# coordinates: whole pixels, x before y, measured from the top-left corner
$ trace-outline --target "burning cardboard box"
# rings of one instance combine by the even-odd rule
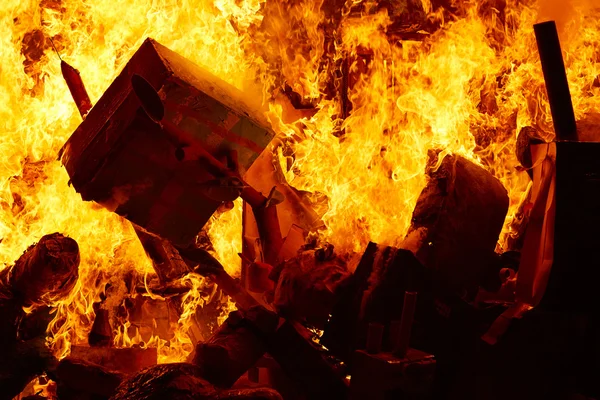
[[[225,202],[238,196],[241,189],[227,180],[214,176],[198,154],[198,147],[231,168],[238,169],[242,176],[274,136],[262,114],[248,105],[242,92],[151,39],[147,39],[138,50],[61,150],[61,159],[69,174],[72,184],[85,201],[96,201],[151,233],[161,236],[180,246],[188,246],[213,213]]]

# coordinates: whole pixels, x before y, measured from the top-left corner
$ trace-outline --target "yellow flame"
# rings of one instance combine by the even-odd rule
[[[500,179],[509,191],[511,206],[507,220],[508,227],[529,178],[515,169],[514,142],[520,127],[534,125],[549,138],[553,131],[532,29],[539,16],[538,5],[533,1],[508,0],[504,9],[494,8],[494,2],[465,2],[451,15],[435,8],[431,1],[421,0],[421,13],[429,23],[443,27],[420,41],[399,41],[392,36],[395,17],[372,1],[347,1],[340,13],[324,10],[335,2],[318,1],[210,0],[131,0],[120,2],[97,0],[4,0],[0,6],[0,118],[2,125],[0,159],[0,261],[8,265],[18,258],[25,248],[45,234],[58,231],[77,239],[81,252],[80,278],[69,298],[57,304],[56,317],[49,328],[49,340],[58,357],[67,355],[71,344],[85,343],[94,318],[93,303],[98,301],[106,283],[140,279],[153,269],[129,223],[94,204],[84,203],[69,185],[67,174],[56,159],[58,150],[81,122],[48,39],[52,37],[62,57],[80,71],[93,103],[97,100],[145,38],[150,36],[241,89],[259,82],[264,85],[264,99],[269,102],[268,117],[279,134],[294,138],[292,168],[285,174],[292,185],[327,201],[322,238],[332,242],[340,252],[361,252],[369,240],[385,244],[397,244],[405,235],[416,199],[425,183],[426,150],[433,148],[464,155],[485,166]],[[600,63],[599,12],[584,1],[575,2],[564,32],[577,28],[577,35],[563,34],[565,57],[576,114],[579,119],[598,108]],[[186,334],[193,311],[204,303],[202,278],[189,276],[184,279],[192,289],[183,299],[182,312],[170,342],[155,336],[144,344],[158,346],[161,362],[185,359],[193,345]],[[239,271],[238,253],[241,248],[241,206],[238,201],[234,210],[217,217],[208,230],[219,259],[233,275]],[[271,100],[273,88],[288,85],[305,101],[318,107],[313,117],[284,123],[282,106]],[[353,111],[346,117],[332,81],[345,59],[355,80],[347,95]],[[127,346],[142,342],[140,332],[129,332],[129,321],[115,327],[117,344]],[[362,17],[349,11],[361,3],[365,3]]]

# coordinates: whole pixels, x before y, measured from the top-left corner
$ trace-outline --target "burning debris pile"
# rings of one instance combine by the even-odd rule
[[[593,264],[595,257],[598,189],[594,115],[589,114],[598,90],[597,78],[579,70],[575,86],[566,80],[582,60],[568,58],[566,71],[554,21],[534,24],[539,10],[533,1],[492,1],[463,5],[440,1],[325,1],[211,2],[209,8],[227,28],[212,34],[235,47],[201,58],[192,52],[164,34],[119,51],[118,74],[107,88],[61,59],[60,72],[83,121],[68,120],[69,139],[47,152],[58,158],[68,177],[47,159],[19,159],[24,167],[11,178],[2,243],[7,268],[0,270],[1,399],[347,399],[538,398],[600,395],[595,379],[597,353]],[[43,26],[22,36],[23,68],[33,84],[23,96],[42,96],[52,78],[40,66],[50,54],[68,52],[73,44],[49,22],[67,15],[71,5],[59,0],[39,4]],[[63,180],[49,189],[63,195],[64,205],[40,197],[53,172]],[[581,48],[600,47],[600,41],[589,41],[600,27],[585,25]],[[33,204],[48,207],[53,223],[41,223]],[[19,258],[16,239],[32,244]],[[229,54],[241,62],[237,78]],[[21,14],[12,24],[23,24]]]

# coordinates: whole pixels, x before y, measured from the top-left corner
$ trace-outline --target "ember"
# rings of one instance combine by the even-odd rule
[[[595,290],[600,196],[597,156],[600,91],[600,7],[587,0],[386,1],[261,0],[129,1],[9,0],[0,8],[0,93],[4,100],[0,206],[0,362],[0,399],[287,399],[600,398]]]

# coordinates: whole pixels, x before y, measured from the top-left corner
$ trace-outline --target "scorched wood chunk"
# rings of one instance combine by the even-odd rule
[[[223,182],[211,173],[199,159],[196,148],[200,147],[220,161],[233,152],[237,153],[237,166],[242,176],[274,136],[261,112],[248,104],[245,94],[149,38],[141,46],[61,150],[61,159],[71,178],[71,183],[85,200],[95,201],[151,232],[171,241],[178,246],[189,246],[211,215],[225,202]],[[142,108],[142,103],[133,89],[132,80],[135,76],[139,82],[147,82],[156,92],[164,108],[159,125]]]
[[[306,250],[284,264],[279,274],[277,285],[275,291],[273,304],[281,315],[289,318],[307,322],[321,329],[327,320],[333,305],[335,288],[348,274],[345,263],[333,255],[324,260],[320,255],[324,251],[314,250]]]
[[[417,201],[407,238],[402,246],[414,252],[419,260],[432,274],[435,290],[440,293],[453,293],[467,291],[474,294],[489,268],[508,208],[509,202],[507,191],[497,179],[481,167],[458,155],[444,157],[438,169],[429,171],[429,181]]]
[[[27,306],[48,301],[57,300],[66,296],[74,286],[78,278],[78,270],[80,259],[78,245],[76,241],[59,233],[42,236],[39,242],[29,247],[13,266],[0,271],[0,292],[20,303]]]
[[[169,284],[183,277],[191,271],[178,252],[168,241],[147,233],[136,227],[136,232],[149,258],[151,259],[154,269],[158,276],[161,283],[165,285]]]
[[[277,326],[279,318],[274,314],[259,306],[252,308],[244,313],[237,311],[230,313],[228,318],[219,329],[207,342],[198,344],[194,360],[194,364],[198,365],[202,371],[202,376],[216,386],[225,387],[230,387],[251,367],[258,361],[267,350],[265,341],[266,337],[274,332]]]
[[[117,392],[110,400],[242,400],[279,400],[283,398],[275,391],[268,389],[244,389],[218,390],[201,377],[202,373],[201,368],[192,364],[178,363],[157,365],[143,371],[120,385]]]

